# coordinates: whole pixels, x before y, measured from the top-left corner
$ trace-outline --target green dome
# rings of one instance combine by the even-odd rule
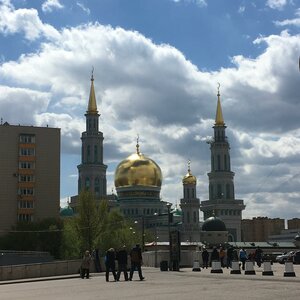
[[[227,231],[226,228],[225,223],[219,218],[215,216],[209,217],[211,218],[206,219],[202,226],[202,231]]]
[[[171,212],[173,212],[173,215],[180,216],[182,216],[182,210],[178,208],[177,208]]]
[[[64,208],[61,208],[60,211],[60,216],[63,217],[70,217],[74,215],[73,209],[69,206],[68,206]]]

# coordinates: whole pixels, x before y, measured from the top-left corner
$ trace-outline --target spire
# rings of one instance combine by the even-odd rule
[[[94,76],[93,78],[94,67],[92,70],[91,80],[91,84],[89,100],[87,113],[92,114],[96,114],[98,113],[97,109],[97,105],[96,100],[94,86]]]
[[[191,168],[190,170],[191,162],[189,158],[188,163],[188,174],[191,174]]]
[[[218,98],[216,114],[215,122],[215,126],[223,126],[225,125],[223,117],[221,105],[220,98],[220,83],[218,83],[218,95],[217,93]]]
[[[139,135],[137,135],[137,139],[136,150],[137,154],[140,155],[139,144]]]

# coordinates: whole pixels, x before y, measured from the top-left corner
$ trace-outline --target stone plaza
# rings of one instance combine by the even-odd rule
[[[134,274],[133,281],[129,282],[125,282],[122,275],[119,282],[114,282],[110,275],[111,282],[105,282],[105,273],[92,273],[90,279],[80,279],[78,275],[62,276],[0,282],[0,290],[1,300],[22,299],[40,300],[81,299],[141,299],[145,300],[156,299],[229,299],[233,300],[238,299],[299,299],[300,293],[300,265],[294,265],[295,277],[284,277],[285,266],[276,263],[272,265],[274,276],[262,276],[263,268],[254,267],[256,275],[245,275],[243,270],[241,274],[230,274],[230,269],[223,268],[223,273],[217,274],[212,274],[210,268],[201,270],[200,272],[193,272],[191,268],[183,268],[178,272],[166,271],[162,272],[159,268],[143,267],[143,274],[147,280],[139,281],[137,274]]]

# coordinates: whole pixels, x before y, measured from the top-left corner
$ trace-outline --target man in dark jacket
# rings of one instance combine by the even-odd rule
[[[116,258],[115,251],[113,248],[110,248],[106,253],[105,261],[106,271],[106,281],[109,281],[109,272],[111,271],[113,275],[115,281],[117,281],[117,278],[115,270],[115,262]]]
[[[116,257],[118,262],[118,266],[117,281],[119,281],[121,273],[122,272],[124,273],[124,277],[125,281],[128,281],[127,264],[127,259],[128,255],[126,250],[126,246],[124,245],[122,249],[117,252],[117,256]]]
[[[131,250],[130,254],[131,262],[130,276],[129,280],[131,281],[133,276],[134,271],[137,270],[139,275],[140,280],[144,280],[145,279],[142,274],[141,268],[142,262],[142,255],[140,246],[138,244]]]

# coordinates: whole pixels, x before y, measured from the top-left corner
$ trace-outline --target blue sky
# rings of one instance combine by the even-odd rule
[[[217,85],[221,82],[221,101],[231,147],[232,167],[236,174],[235,181],[236,198],[244,200],[247,206],[244,217],[262,216],[290,218],[299,216],[300,186],[300,172],[299,79],[298,60],[300,53],[300,2],[295,0],[224,1],[220,0],[121,0],[66,1],[62,0],[34,1],[18,0],[14,1],[0,0],[0,109],[3,120],[13,124],[61,127],[62,131],[61,190],[62,203],[77,192],[77,165],[80,161],[80,135],[85,126],[84,114],[87,105],[92,65],[95,69],[95,85],[98,107],[101,114],[100,128],[105,138],[104,150],[105,162],[108,166],[108,192],[113,188],[113,175],[116,165],[134,150],[136,135],[140,135],[142,152],[153,159],[161,166],[164,177],[161,197],[176,204],[182,196],[181,178],[186,172],[188,158],[192,160],[192,172],[198,177],[198,195],[202,201],[208,197],[208,179],[206,174],[210,171],[210,152],[205,140],[213,134],[212,128],[215,114]]]

